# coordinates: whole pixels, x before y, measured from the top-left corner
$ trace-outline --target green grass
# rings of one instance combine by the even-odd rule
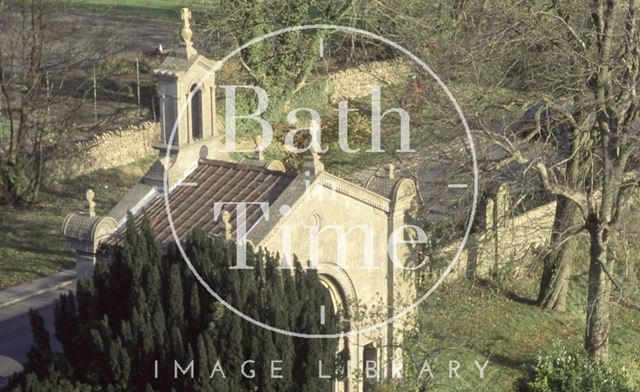
[[[75,264],[73,252],[65,243],[60,231],[61,224],[65,216],[72,211],[84,208],[84,192],[90,188],[96,193],[97,214],[105,214],[111,209],[130,187],[136,183],[152,163],[152,159],[145,159],[139,162],[107,170],[101,170],[70,180],[48,186],[41,194],[40,203],[27,209],[20,209],[4,207],[0,210],[0,230],[3,234],[0,238],[0,289],[29,281],[66,269],[73,268]]]
[[[579,275],[573,283],[569,311],[561,314],[543,310],[526,302],[526,298],[535,298],[537,273],[527,277],[510,282],[509,286],[517,289],[500,289],[492,284],[464,281],[449,284],[439,288],[421,308],[418,316],[420,332],[414,342],[405,345],[406,355],[405,362],[420,369],[425,359],[429,362],[435,377],[429,384],[429,391],[513,391],[517,380],[525,374],[524,370],[527,363],[534,361],[539,353],[550,348],[557,342],[571,350],[582,350],[586,314],[579,304],[584,302],[584,281]],[[640,313],[614,304],[612,311],[612,326],[610,346],[611,366],[617,368],[624,367],[636,387],[640,387]],[[448,365],[450,360],[460,361],[460,379],[448,378]],[[475,359],[481,364],[489,360],[484,379],[480,378],[474,363]]]

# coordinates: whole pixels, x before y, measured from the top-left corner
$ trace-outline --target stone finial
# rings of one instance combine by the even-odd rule
[[[310,156],[304,164],[303,169],[310,172],[310,174],[316,175],[325,170],[320,158],[320,154],[323,152],[321,147],[320,134],[320,129],[319,125],[316,121],[312,120],[310,129],[311,135],[311,140],[309,150],[311,154]]]
[[[228,210],[224,210],[222,213],[222,220],[225,227],[225,237],[228,241],[232,239],[232,226],[230,222],[231,215]]]
[[[256,141],[255,152],[256,159],[257,159],[261,161],[264,159],[264,154],[262,144],[262,140],[263,142],[262,136],[257,136],[255,140]]]
[[[87,209],[88,214],[92,217],[95,216],[95,208],[96,204],[94,201],[94,196],[95,196],[94,192],[90,189],[88,191],[87,189],[85,196],[86,200],[85,204]]]
[[[187,8],[181,8],[181,20],[183,21],[183,25],[181,30],[180,35],[182,42],[179,49],[176,54],[179,57],[183,55],[188,59],[197,54],[197,51],[193,48],[192,41],[193,32],[192,32],[190,23],[191,15],[191,11]]]
[[[191,11],[187,8],[181,8],[181,19],[183,22],[182,30],[180,35],[184,43],[190,46],[191,44],[191,39],[193,34],[190,25]]]
[[[390,163],[387,168],[388,176],[388,177],[390,180],[394,180],[395,178],[395,165],[392,163]]]

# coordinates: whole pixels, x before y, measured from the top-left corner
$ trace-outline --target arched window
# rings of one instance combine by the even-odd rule
[[[194,84],[191,88],[190,92],[196,91],[193,95],[190,105],[191,107],[191,132],[192,140],[197,140],[202,139],[203,135],[203,131],[202,124],[203,121],[202,116],[202,91]]]

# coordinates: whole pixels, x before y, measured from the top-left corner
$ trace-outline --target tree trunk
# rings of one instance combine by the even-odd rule
[[[554,220],[550,242],[550,252],[545,256],[543,273],[540,282],[540,287],[537,301],[539,305],[545,309],[562,312],[566,311],[566,307],[569,284],[570,277],[573,269],[572,260],[570,252],[570,232],[575,223],[578,211],[577,206],[565,198],[559,197],[557,202]]]
[[[586,321],[585,348],[590,357],[602,363],[608,363],[608,354],[610,323],[610,300],[612,283],[608,274],[612,270],[614,261],[609,261],[607,253],[608,245],[608,230],[597,224],[589,225],[589,231],[591,239],[590,256],[590,264],[588,278],[588,291]]]

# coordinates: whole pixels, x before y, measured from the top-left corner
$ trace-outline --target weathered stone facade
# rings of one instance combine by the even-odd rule
[[[370,189],[360,187],[323,171],[304,170],[270,208],[269,216],[277,216],[286,211],[285,217],[259,222],[251,231],[248,238],[255,244],[278,252],[287,260],[294,254],[302,260],[313,260],[313,245],[310,240],[309,227],[315,227],[319,233],[317,247],[319,254],[317,260],[318,276],[336,299],[335,309],[344,309],[343,318],[350,320],[349,330],[366,330],[374,324],[383,324],[379,328],[350,336],[341,343],[348,346],[351,357],[350,380],[342,385],[336,385],[336,391],[352,390],[357,392],[363,389],[361,378],[366,350],[368,360],[375,361],[379,375],[375,381],[390,379],[402,369],[402,321],[386,322],[402,310],[409,298],[413,299],[413,287],[403,276],[408,247],[401,244],[394,250],[401,262],[398,266],[391,260],[388,250],[389,240],[394,231],[402,235],[406,234],[401,227],[406,224],[406,214],[416,194],[415,184],[411,180],[399,178],[389,181],[391,191],[383,195]],[[290,239],[292,246],[288,250],[283,242],[285,238]],[[288,232],[287,236],[281,235],[284,227]],[[371,237],[367,238],[366,230],[370,230]],[[340,240],[345,241],[341,250]]]

